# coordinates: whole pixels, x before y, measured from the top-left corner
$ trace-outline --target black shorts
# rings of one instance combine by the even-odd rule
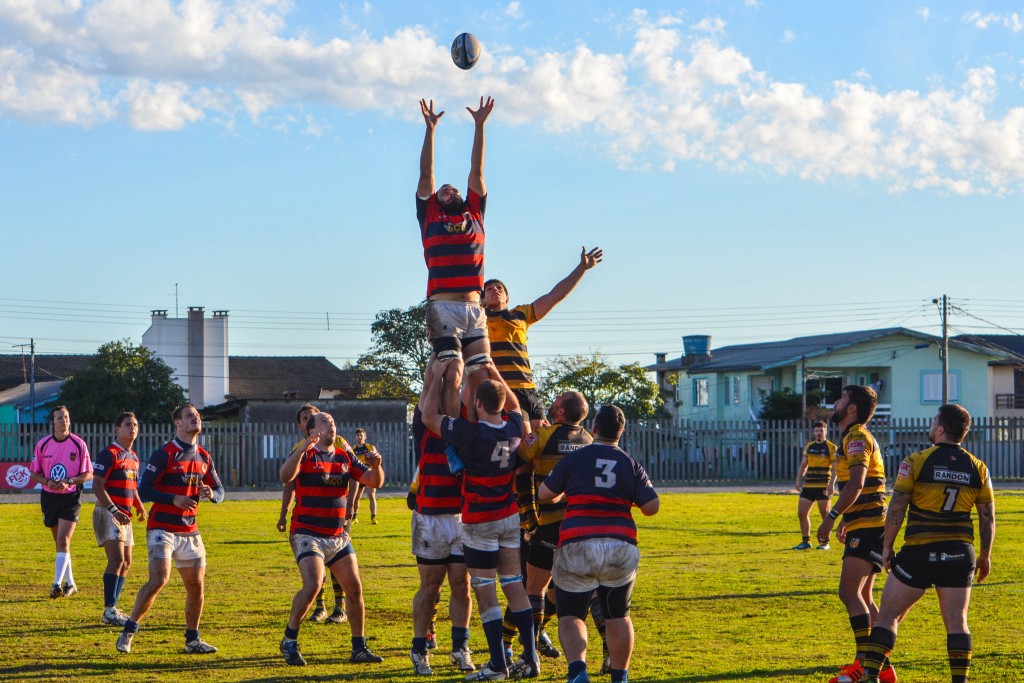
[[[810,488],[806,486],[801,491],[799,497],[811,501],[817,501],[830,500],[830,497],[825,495],[826,488]]]
[[[561,522],[539,525],[530,540],[529,552],[527,560],[529,564],[544,570],[551,571],[553,564],[554,552],[558,545],[559,534]]]
[[[858,557],[872,564],[872,573],[879,573],[882,569],[882,554],[884,527],[872,527],[847,532],[843,557]]]
[[[541,420],[546,419],[546,410],[542,401],[535,389],[512,389],[513,392],[520,404],[521,412],[526,415],[528,420]]]
[[[911,587],[924,590],[931,587],[967,588],[973,585],[976,562],[975,550],[972,544],[961,542],[941,542],[918,546],[904,546],[897,554],[892,564],[892,574],[901,582]]]
[[[51,528],[58,525],[58,520],[64,520],[78,523],[81,507],[81,487],[76,487],[76,491],[72,493],[53,493],[42,490],[40,497],[40,502],[43,515],[44,526]]]

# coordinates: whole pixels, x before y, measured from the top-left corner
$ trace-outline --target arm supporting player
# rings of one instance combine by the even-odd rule
[[[438,388],[440,380],[448,361],[439,361],[433,353],[427,366],[424,378],[423,387],[419,402],[423,423],[427,429],[436,434],[440,434],[443,416],[439,413],[440,399]]]
[[[863,489],[866,480],[867,470],[866,466],[860,465],[851,465],[849,471],[849,479],[844,486],[830,513],[821,523],[817,532],[817,537],[820,544],[829,542],[835,519],[854,504]]]
[[[589,253],[584,245],[581,252],[580,262],[568,275],[554,286],[551,291],[537,299],[533,304],[534,314],[537,320],[544,318],[555,306],[567,297],[580,281],[586,271],[592,268],[603,259],[603,251],[599,248],[590,249]]]
[[[995,507],[994,502],[976,504],[979,517],[979,526],[980,546],[978,550],[976,559],[977,575],[977,581],[981,582],[987,577],[991,569],[991,553],[995,535]]]

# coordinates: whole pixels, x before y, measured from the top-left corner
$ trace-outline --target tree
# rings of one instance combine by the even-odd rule
[[[581,355],[558,357],[542,367],[538,373],[540,379],[539,390],[548,405],[560,393],[570,390],[581,391],[593,408],[599,405],[615,404],[623,410],[627,418],[661,418],[667,416],[664,406],[664,399],[658,385],[648,377],[646,372],[637,362],[613,368],[602,355],[596,354],[591,356]]]
[[[99,348],[96,355],[83,370],[69,377],[61,388],[60,401],[68,406],[74,420],[81,422],[112,422],[121,412],[130,411],[135,413],[140,422],[161,423],[170,422],[172,410],[187,402],[185,391],[172,380],[173,370],[147,348],[135,345],[126,339],[105,344]]]
[[[359,398],[403,398],[412,404],[418,399],[423,377],[433,348],[426,338],[426,316],[427,304],[425,300],[417,305],[404,310],[396,308],[380,311],[371,325],[372,336],[370,349],[358,358],[352,369],[378,372],[373,378],[362,382]]]
[[[767,392],[761,389],[762,405],[758,415],[760,420],[776,420],[799,419],[810,415],[802,415],[803,399],[800,394],[789,388]],[[808,413],[812,412],[822,401],[824,392],[819,389],[814,389],[807,392],[807,403]]]

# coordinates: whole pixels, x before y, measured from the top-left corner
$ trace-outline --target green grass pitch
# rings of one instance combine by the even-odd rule
[[[82,592],[70,599],[48,599],[55,550],[35,504],[1,505],[0,548],[0,680],[192,681],[414,680],[408,657],[411,634],[410,606],[418,577],[409,549],[409,514],[400,498],[381,499],[380,524],[372,527],[366,519],[353,530],[367,601],[367,631],[370,647],[386,658],[382,665],[349,665],[349,626],[304,623],[299,639],[310,666],[300,669],[285,667],[277,649],[299,577],[285,535],[275,530],[279,501],[233,501],[201,507],[200,524],[208,553],[207,593],[201,633],[221,651],[209,657],[183,656],[183,590],[176,572],[143,625],[130,656],[114,650],[118,629],[101,625],[103,552],[95,546],[91,526],[92,502],[86,504],[72,547],[75,577]],[[642,561],[632,608],[637,638],[630,681],[824,681],[853,655],[849,625],[836,593],[841,550],[791,552],[798,538],[795,495],[676,493],[663,495],[662,511],[654,518],[638,518]],[[971,680],[992,682],[1024,680],[1024,518],[1024,491],[997,491],[997,531],[992,576],[974,590],[970,616],[975,648]],[[944,633],[933,592],[929,592],[902,626],[893,659],[902,682],[948,682]],[[462,680],[446,660],[450,624],[443,608],[438,619],[439,649],[433,660],[436,681]],[[143,542],[120,601],[127,612],[146,572]],[[543,680],[564,680],[567,664],[563,659],[543,661]],[[471,642],[478,665],[486,661],[484,637],[474,614]],[[599,665],[600,644],[592,631],[589,661],[593,673]],[[136,537],[142,541],[145,531],[137,524]]]

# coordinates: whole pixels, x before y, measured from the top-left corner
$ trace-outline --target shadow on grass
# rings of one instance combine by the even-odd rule
[[[834,594],[834,590],[831,589],[827,590],[805,591],[793,591],[766,593],[734,594],[728,594],[701,596],[681,596],[662,598],[662,602],[699,602],[724,600],[747,599],[784,598],[816,596],[830,596]]]
[[[288,543],[287,539],[274,539],[270,540],[227,540],[219,541],[219,544],[228,545],[268,545],[266,544],[274,545],[278,544],[287,545]]]
[[[747,670],[740,672],[733,672],[676,676],[668,678],[645,678],[645,680],[655,681],[659,683],[676,682],[729,681],[748,681],[783,677],[804,676],[828,676],[834,669],[816,667],[814,668],[792,669],[763,669]]]

